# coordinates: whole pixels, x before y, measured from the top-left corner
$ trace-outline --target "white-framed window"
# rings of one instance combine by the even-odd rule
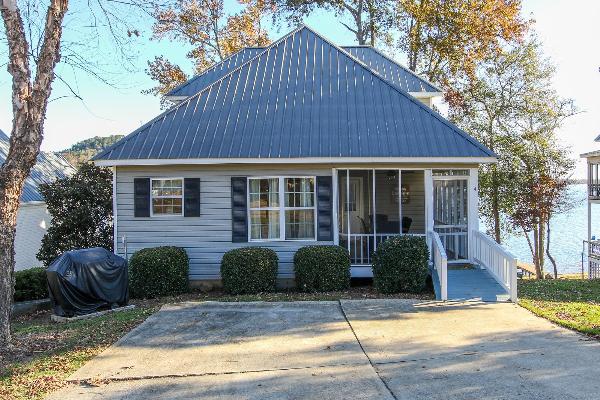
[[[183,216],[183,178],[152,178],[150,195],[151,199],[151,216]]]
[[[248,179],[248,195],[249,205],[248,209],[249,231],[249,240],[254,241],[277,240],[316,240],[316,222],[315,177],[258,177]]]

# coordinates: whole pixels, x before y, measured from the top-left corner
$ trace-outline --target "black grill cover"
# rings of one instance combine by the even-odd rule
[[[87,314],[103,309],[107,309],[126,305],[128,301],[128,274],[127,261],[103,248],[92,248],[66,252],[52,262],[46,271],[50,297],[56,315],[69,317]]]

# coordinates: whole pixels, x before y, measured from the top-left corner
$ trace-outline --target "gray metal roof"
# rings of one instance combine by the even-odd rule
[[[42,195],[39,191],[39,184],[44,183],[51,182],[68,176],[75,172],[75,168],[62,157],[53,153],[45,152],[40,152],[37,158],[37,161],[25,182],[21,198],[21,202],[32,202],[45,201]],[[8,137],[4,132],[0,131],[0,166],[4,163],[8,154],[9,144]]]
[[[410,70],[382,53],[378,50],[370,46],[345,46],[342,48],[348,52],[356,58],[381,75],[382,77],[398,86],[404,90],[411,93],[418,92],[441,93],[442,90]]]
[[[397,85],[404,90],[413,93],[417,92],[428,93],[439,93],[443,91],[426,80],[390,58],[371,46],[342,46],[343,49],[378,73],[387,80]],[[252,47],[243,49],[211,67],[170,91],[166,97],[189,97],[201,91],[226,74],[262,52],[267,47]]]
[[[178,86],[167,93],[167,97],[183,96],[188,97],[194,95],[207,87],[211,84],[216,81],[229,72],[260,53],[266,48],[262,47],[249,47],[241,50],[222,61],[208,68],[201,73],[195,76],[186,82]]]
[[[96,156],[93,160],[104,160],[262,158],[266,159],[320,157],[495,157],[491,151],[428,107],[307,27],[301,27],[274,43],[258,55],[228,73],[200,92],[160,115]]]

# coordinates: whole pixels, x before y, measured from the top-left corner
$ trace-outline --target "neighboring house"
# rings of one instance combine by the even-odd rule
[[[593,279],[600,278],[600,239],[592,236],[592,204],[600,204],[600,150],[596,150],[588,153],[581,154],[580,157],[586,159],[587,163],[588,206],[587,213],[587,241],[583,244],[587,248],[588,264],[588,278]],[[600,135],[595,138],[595,142],[600,142]]]
[[[36,163],[25,182],[21,198],[21,202],[17,216],[17,223],[15,243],[15,271],[43,265],[36,256],[40,248],[42,239],[51,222],[51,219],[42,195],[38,190],[38,186],[43,183],[66,177],[74,172],[74,168],[63,158],[52,153],[40,152]],[[9,150],[9,137],[0,130],[0,165],[4,163]]]
[[[431,99],[442,94],[438,88],[370,47],[338,47],[304,25],[267,47],[244,49],[168,93],[177,104],[93,158],[98,165],[114,167],[115,252],[127,256],[142,248],[164,245],[184,246],[190,258],[190,280],[204,283],[218,281],[221,259],[225,251],[242,246],[265,246],[277,251],[280,261],[279,279],[293,279],[293,253],[302,246],[318,244],[339,244],[350,251],[353,277],[371,276],[371,253],[385,238],[406,233],[426,237],[432,251],[433,273],[439,298],[447,298],[451,292],[446,263],[484,262],[482,253],[500,255],[486,265],[503,286],[500,290],[516,299],[516,268],[497,245],[478,232],[477,166],[497,161],[493,152],[431,109]]]

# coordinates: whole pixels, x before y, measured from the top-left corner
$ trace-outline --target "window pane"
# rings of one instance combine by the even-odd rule
[[[258,208],[279,207],[279,178],[268,178],[266,179],[251,179],[249,184],[250,200],[250,208]]]
[[[167,179],[163,180],[152,180],[152,197],[163,196],[181,196],[183,191],[183,183],[181,179]]]
[[[182,215],[182,198],[153,198],[152,200],[153,214],[172,215]]]
[[[286,221],[286,239],[315,239],[314,210],[287,210],[285,215]]]
[[[262,211],[250,211],[250,223],[251,239],[276,239],[280,237],[279,216],[279,211],[271,210],[264,210]]]
[[[285,187],[286,192],[285,201],[285,207],[314,207],[314,178],[286,178]]]

